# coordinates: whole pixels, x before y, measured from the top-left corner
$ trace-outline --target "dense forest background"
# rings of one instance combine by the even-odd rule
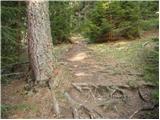
[[[141,1],[133,2],[128,1],[114,2],[91,2],[51,2],[49,7],[50,13],[51,27],[52,37],[54,45],[65,42],[70,42],[70,36],[77,33],[81,33],[88,38],[88,42],[104,42],[116,40],[124,38],[127,39],[132,39],[138,37],[140,37],[143,31],[149,30],[157,28],[159,23],[157,11],[158,11],[158,1],[150,2]],[[19,59],[21,53],[21,49],[25,46],[27,41],[26,39],[27,35],[26,30],[27,21],[26,12],[26,6],[25,2],[2,2],[2,62],[2,67],[8,64],[20,61],[22,59]]]

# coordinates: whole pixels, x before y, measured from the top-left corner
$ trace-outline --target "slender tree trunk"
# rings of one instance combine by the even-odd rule
[[[29,56],[31,67],[33,71],[35,81],[39,83],[44,83],[53,78],[53,59],[52,52],[53,48],[51,34],[50,23],[48,6],[49,6],[47,1],[30,0],[32,1],[28,1],[28,42]]]

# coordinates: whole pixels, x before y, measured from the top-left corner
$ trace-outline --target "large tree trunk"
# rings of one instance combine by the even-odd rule
[[[53,59],[52,52],[53,48],[52,41],[50,25],[49,12],[48,8],[49,6],[47,1],[30,0],[32,1],[28,1],[28,40],[29,56],[31,67],[33,71],[35,81],[39,83],[44,83],[50,79],[53,78]]]

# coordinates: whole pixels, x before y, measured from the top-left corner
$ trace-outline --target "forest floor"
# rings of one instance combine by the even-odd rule
[[[152,44],[151,39],[159,35],[156,33],[150,33],[152,34],[147,34],[138,39],[130,41],[124,40],[99,44],[87,44],[83,39],[79,37],[75,38],[76,42],[72,45],[68,44],[56,46],[54,50],[57,62],[55,71],[56,74],[55,79],[59,83],[56,89],[56,96],[59,102],[61,114],[60,118],[120,118],[158,118],[159,112],[158,114],[159,109],[156,105],[151,93],[156,89],[151,83],[144,81],[143,66],[144,57],[147,51],[153,48],[154,44]],[[24,78],[18,80],[13,80],[8,84],[2,86],[2,103],[3,107],[2,116],[4,118],[56,118],[53,109],[52,98],[49,89],[45,88],[37,89],[33,92],[34,91],[27,91],[24,89],[26,85]]]

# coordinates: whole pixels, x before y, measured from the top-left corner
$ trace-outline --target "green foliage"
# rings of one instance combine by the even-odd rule
[[[5,77],[2,76],[1,79],[1,84],[6,84],[10,83],[11,80],[9,79],[11,78]]]
[[[157,102],[158,104],[159,100],[159,90],[157,88],[154,92],[153,90],[152,97],[154,98],[155,102]]]
[[[100,2],[95,2],[90,6],[86,21],[84,21],[84,26],[81,27],[85,30],[81,32],[87,37],[89,37],[92,42],[99,40],[99,37],[103,42],[103,36],[105,37],[106,41],[110,40],[109,33],[112,33],[112,37],[123,37],[128,39],[132,39],[138,37],[140,37],[140,32],[143,30],[150,30],[154,28],[158,28],[158,17],[156,13],[158,10],[158,3],[157,1],[153,1],[149,2],[150,1],[145,2],[135,1],[114,1],[110,2],[106,1],[102,1]]]
[[[25,111],[32,110],[33,112],[38,110],[37,109],[35,106],[33,106],[26,104],[18,104],[14,105],[6,104],[2,104],[1,107],[1,112],[2,118],[7,118],[7,116],[11,110],[16,110]]]
[[[148,54],[146,56],[145,60],[144,75],[144,79],[147,81],[151,82],[157,86],[157,87],[159,86],[159,40],[158,38],[154,38],[153,41],[153,43],[155,43],[154,49],[148,52]],[[159,93],[158,87],[157,89],[154,91],[153,96],[155,99],[155,100],[159,100]]]
[[[111,27],[111,25],[106,18],[106,12],[108,9],[108,4],[110,3],[101,1],[99,2],[94,2],[92,6],[90,6],[90,11],[89,9],[88,17],[86,21],[83,22],[85,22],[83,27],[81,28],[84,28],[84,31],[82,31],[85,36],[90,38],[93,42],[94,41],[100,37],[104,34],[110,32],[111,30],[112,25]]]
[[[53,1],[55,2],[51,1],[49,5],[51,6],[49,8],[50,12],[51,28],[52,37],[53,43],[61,43],[67,41],[67,40],[70,35],[71,30],[70,23],[70,19],[72,11],[71,12],[70,2],[59,2]]]
[[[159,11],[159,1],[141,1],[140,3],[141,15],[142,19],[146,20],[149,19],[153,18],[157,18],[158,14],[155,13]]]
[[[145,71],[144,70],[145,76],[145,80],[152,82],[157,85],[159,85],[159,47],[158,47],[159,45],[158,38],[154,38],[156,39],[153,39],[156,45],[154,48],[154,50],[150,51],[146,57],[146,61],[144,62],[146,62]]]
[[[1,104],[1,117],[3,118],[7,118],[7,114],[10,109],[10,105],[3,104],[2,106]]]
[[[135,37],[139,37],[139,23],[140,11],[139,2],[128,1],[125,1],[121,2],[111,3],[111,8],[110,6],[113,16],[113,20],[115,20],[116,21],[115,28],[122,29],[119,31],[119,35],[130,39],[131,38]],[[118,6],[118,9],[116,9],[116,6]]]
[[[2,66],[12,63],[19,60],[19,57],[17,49],[18,48],[22,45],[18,43],[18,40],[21,39],[22,35],[21,32],[23,31],[24,33],[25,29],[25,23],[26,19],[25,10],[26,7],[24,2],[8,2],[3,1],[2,3],[1,1],[1,22],[2,26],[1,28],[2,34],[1,39],[2,49],[1,53],[2,59]]]
[[[128,38],[133,39],[131,38],[139,37],[141,30],[150,30],[154,28],[158,28],[158,20],[156,12],[158,11],[158,1],[148,1],[144,2],[136,1],[94,1],[90,2],[88,1],[82,2],[74,1],[76,2],[71,1],[67,2],[68,1],[63,1],[59,2],[55,1],[51,1],[49,5],[51,28],[53,43],[58,43],[67,42],[71,35],[75,33],[82,33],[85,37],[89,38],[91,42],[100,41],[106,41],[114,39],[114,37],[120,38],[121,37]],[[1,5],[2,25],[2,66],[12,63],[16,61],[16,62],[20,60],[19,55],[18,48],[22,46],[18,41],[26,31],[26,6],[25,2],[8,2],[3,1]],[[113,38],[110,38],[110,33],[112,33]]]
[[[158,29],[159,25],[159,19],[157,18],[151,18],[153,19],[145,20],[141,20],[141,24],[142,30],[147,31],[147,30]]]

